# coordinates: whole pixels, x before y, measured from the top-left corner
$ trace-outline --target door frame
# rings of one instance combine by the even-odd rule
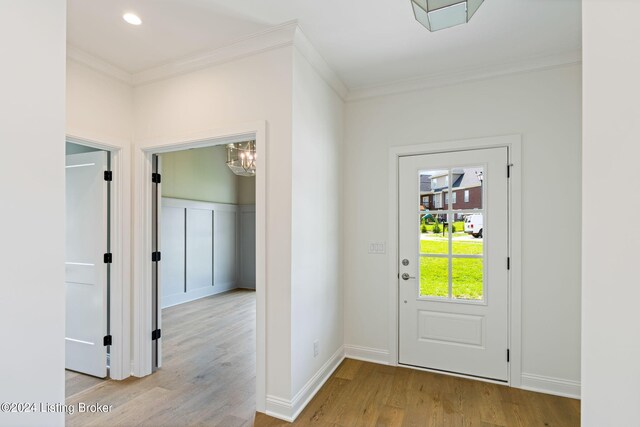
[[[508,365],[508,384],[513,387],[521,387],[522,357],[522,209],[522,135],[506,135],[462,140],[458,140],[392,147],[389,150],[389,186],[388,257],[389,267],[388,286],[389,315],[389,354],[388,363],[393,366],[399,366],[399,290],[399,255],[398,251],[399,241],[398,223],[399,213],[399,196],[398,192],[399,176],[399,158],[405,156],[435,154],[451,152],[506,147],[508,150],[509,162],[512,166],[508,189],[509,224],[508,228],[511,265],[509,272],[508,343],[510,351],[510,361]],[[458,374],[450,374],[439,371],[432,372],[470,378],[483,381],[493,382],[494,381]],[[419,368],[428,371],[433,371],[427,368]]]
[[[153,155],[189,149],[206,147],[255,139],[258,163],[256,177],[256,408],[258,412],[265,412],[266,408],[266,242],[266,209],[267,199],[266,186],[268,158],[267,125],[266,121],[258,121],[174,137],[164,138],[157,138],[136,142],[133,151],[135,165],[134,232],[134,272],[132,332],[132,341],[133,375],[140,377],[152,374],[152,342],[149,337],[152,329],[151,321],[152,271],[151,253],[152,219],[152,184],[151,179]]]
[[[110,152],[110,168],[113,174],[110,193],[110,240],[112,257],[109,289],[110,307],[110,330],[112,337],[112,344],[110,348],[110,359],[109,378],[116,380],[123,380],[131,375],[130,340],[130,276],[131,270],[130,259],[130,191],[129,187],[130,179],[130,163],[129,154],[125,147],[130,144],[126,141],[119,141],[101,137],[87,137],[74,133],[67,133],[65,141]]]

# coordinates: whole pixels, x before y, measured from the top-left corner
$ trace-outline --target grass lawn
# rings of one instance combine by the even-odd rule
[[[467,240],[469,239],[461,240],[456,240],[458,233],[455,232],[453,242],[453,254],[478,255],[483,255],[483,242],[481,239]],[[420,252],[424,254],[448,254],[448,238],[439,239],[429,236],[429,240],[420,240]],[[463,237],[465,233],[460,233]]]
[[[479,300],[483,298],[483,259],[453,258],[452,263],[452,294],[453,298]],[[420,276],[420,294],[426,296],[448,297],[448,259],[438,258],[421,257]],[[453,247],[453,254],[482,255],[483,251],[483,243],[481,239],[475,240],[463,239],[457,240],[454,234]],[[420,240],[421,252],[428,254],[448,254],[448,240],[429,236],[429,240]]]

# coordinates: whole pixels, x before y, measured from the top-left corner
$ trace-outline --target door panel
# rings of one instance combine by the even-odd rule
[[[163,278],[162,291],[162,301],[164,303],[174,295],[181,295],[185,293],[185,258],[186,254],[185,249],[186,240],[185,231],[185,208],[162,206],[162,231],[163,241],[161,253],[162,253],[162,261],[160,264],[161,274]]]
[[[108,165],[108,153],[100,151],[66,156],[66,276],[65,281],[66,303],[66,328],[65,335],[66,357],[65,368],[103,378],[107,376],[107,347],[103,345],[103,339],[107,332],[107,266],[103,258],[107,250],[108,225],[107,198],[107,184],[103,177]]]
[[[505,381],[508,377],[507,352],[508,276],[507,266],[508,246],[508,200],[506,168],[508,156],[506,147],[460,152],[402,157],[399,161],[399,296],[399,363]]]

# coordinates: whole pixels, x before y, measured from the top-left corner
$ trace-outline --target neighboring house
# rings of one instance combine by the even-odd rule
[[[449,203],[452,202],[452,208],[456,210],[473,210],[482,208],[482,168],[466,168],[452,170],[452,179],[453,183],[450,189],[448,171],[430,174],[424,174],[420,176],[420,194],[419,203],[421,211],[444,210],[449,209]]]

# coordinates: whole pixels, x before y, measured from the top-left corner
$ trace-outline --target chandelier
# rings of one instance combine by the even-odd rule
[[[227,146],[227,161],[226,163],[233,173],[240,176],[255,176],[256,172],[256,167],[255,163],[256,159],[256,155],[255,140],[252,141],[229,144]]]
[[[415,18],[419,22],[430,31],[436,31],[447,28],[466,23],[470,20],[482,4],[484,0],[411,0]]]

